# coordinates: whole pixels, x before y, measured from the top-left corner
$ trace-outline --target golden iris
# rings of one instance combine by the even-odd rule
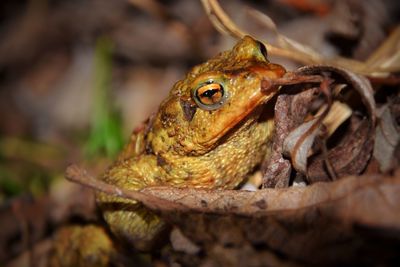
[[[203,104],[206,105],[212,105],[220,103],[223,97],[224,93],[223,87],[219,84],[217,83],[210,83],[212,84],[207,84],[202,86],[197,89],[196,94],[197,99]]]

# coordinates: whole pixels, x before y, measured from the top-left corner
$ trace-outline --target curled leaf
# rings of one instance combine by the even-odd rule
[[[274,120],[275,130],[271,154],[268,159],[264,162],[262,167],[263,179],[263,187],[268,188],[280,187],[280,188],[289,186],[289,181],[291,170],[291,165],[288,159],[283,158],[282,152],[283,146],[283,142],[291,130],[302,121],[308,112],[307,103],[311,102],[315,97],[316,89],[308,89],[294,95],[283,91],[277,98],[275,106]]]
[[[309,155],[310,150],[313,144],[316,137],[320,130],[322,121],[326,116],[331,106],[331,96],[328,85],[329,81],[330,80],[326,79],[321,82],[320,91],[324,93],[327,98],[327,105],[321,115],[315,117],[315,118],[300,125],[292,131],[289,134],[285,139],[283,145],[283,154],[291,158],[292,163],[294,168],[301,173],[305,174],[307,170],[307,159]]]
[[[362,102],[365,106],[368,113],[368,123],[366,120],[363,124],[351,125],[354,127],[348,127],[347,132],[341,140],[331,148],[327,149],[325,144],[322,144],[322,153],[313,155],[312,149],[321,127],[322,122],[331,107],[329,103],[329,97],[326,109],[320,115],[308,121],[298,125],[286,138],[283,147],[283,151],[286,156],[290,157],[294,168],[301,173],[307,176],[308,182],[325,181],[330,180],[340,176],[360,173],[365,167],[371,155],[374,137],[373,129],[376,121],[375,106],[372,89],[368,80],[361,76],[346,70],[328,66],[309,66],[301,68],[295,72],[301,75],[314,75],[321,74],[329,76],[335,86],[329,88],[338,88],[343,89],[343,84],[347,84],[347,87],[352,89],[360,95]],[[324,95],[331,95],[334,99],[340,97],[340,93],[334,91]],[[313,156],[311,163],[307,164],[309,156]],[[326,91],[328,86],[321,87],[322,91]],[[338,128],[338,124],[336,121],[334,128]],[[348,117],[345,111],[344,118]]]
[[[361,99],[367,108],[372,125],[375,125],[376,115],[376,107],[374,97],[374,92],[368,79],[363,76],[342,68],[330,66],[325,66],[322,65],[318,66],[306,66],[298,69],[296,72],[302,75],[306,74],[311,75],[318,74],[324,72],[330,73],[333,77],[340,81],[344,82],[353,88],[361,97]]]

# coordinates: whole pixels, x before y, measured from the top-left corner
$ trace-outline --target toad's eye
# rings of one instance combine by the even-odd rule
[[[207,110],[214,110],[220,108],[224,103],[227,97],[223,87],[220,83],[213,82],[209,82],[201,85],[194,91],[194,97],[195,101],[200,108]]]

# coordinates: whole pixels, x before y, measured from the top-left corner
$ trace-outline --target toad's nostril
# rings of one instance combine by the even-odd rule
[[[264,56],[265,60],[267,60],[267,56],[268,56],[267,50],[265,46],[262,42],[258,41],[256,41],[260,51],[263,56]]]

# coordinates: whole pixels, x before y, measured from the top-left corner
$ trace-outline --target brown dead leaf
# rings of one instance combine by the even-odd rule
[[[168,222],[177,226],[187,238],[203,251],[199,254],[191,254],[192,260],[201,261],[205,259],[217,265],[222,262],[228,266],[263,266],[268,255],[282,255],[278,258],[272,257],[280,266],[293,266],[293,262],[288,262],[282,259],[288,258],[305,266],[316,265],[387,265],[399,260],[397,248],[400,244],[400,185],[400,176],[390,177],[375,175],[360,177],[352,176],[329,183],[318,183],[305,187],[293,187],[278,189],[265,189],[254,192],[231,190],[208,190],[191,188],[149,187],[137,192],[122,190],[112,185],[107,185],[89,176],[81,169],[75,166],[68,173],[70,179],[81,182],[98,190],[141,201],[143,205],[157,213]],[[367,253],[368,257],[361,258],[357,257]],[[208,257],[202,258],[205,253]]]
[[[203,248],[210,258],[218,262],[224,259],[226,254],[214,254],[216,248],[230,248],[230,255],[238,261],[231,266],[242,266],[263,257],[263,253],[270,251],[302,263],[306,266],[312,265],[375,264],[389,263],[399,259],[396,246],[400,245],[400,209],[400,177],[364,176],[366,177],[350,177],[330,183],[317,183],[303,188],[266,189],[255,192],[237,191],[217,191],[194,189],[178,189],[166,187],[145,188],[142,192],[163,199],[168,203],[178,204],[185,209],[173,209],[170,205],[154,206],[150,203],[143,203],[157,212],[168,221],[178,226],[187,237]],[[360,259],[359,254],[368,253],[368,257]],[[263,266],[261,263],[254,266]]]
[[[395,151],[400,141],[400,126],[392,114],[391,106],[394,106],[394,101],[391,101],[380,108],[378,114],[378,123],[376,129],[376,140],[374,148],[374,157],[378,162],[380,166],[380,170],[383,172],[387,172],[395,167]]]
[[[144,205],[151,209],[162,213],[189,212],[201,212],[224,215],[231,214],[244,216],[267,215],[271,212],[297,210],[334,202],[341,203],[342,207],[338,206],[328,213],[335,214],[348,222],[366,224],[383,227],[400,227],[400,205],[400,194],[396,194],[400,188],[400,177],[384,177],[378,175],[361,177],[352,176],[330,183],[318,183],[305,187],[274,189],[265,189],[254,192],[231,190],[211,190],[190,188],[156,187],[147,187],[139,192],[149,196],[149,199],[155,198],[167,205],[160,206],[152,201],[143,201]],[[357,200],[363,196],[362,205],[358,205]],[[353,210],[349,214],[347,210]]]
[[[365,192],[364,204],[359,207],[353,207],[351,213],[347,213],[338,206],[335,210],[330,210],[340,216],[344,215],[345,219],[353,222],[366,223],[376,226],[400,227],[400,212],[395,212],[399,208],[400,194],[395,193],[400,189],[400,177],[365,176],[361,179],[355,176],[329,183],[319,183],[306,187],[301,188],[265,189],[254,192],[231,190],[218,190],[187,188],[177,188],[164,186],[160,187],[148,187],[136,192],[128,190],[122,190],[115,186],[106,184],[89,176],[84,170],[74,165],[68,168],[67,173],[68,178],[74,181],[80,181],[85,185],[109,193],[116,192],[118,196],[141,201],[147,208],[163,213],[188,212],[203,212],[223,215],[228,214],[234,214],[243,216],[264,215],[281,210],[296,210],[318,205],[324,205],[329,202],[338,202],[347,207],[353,205],[357,206],[357,199]],[[375,212],[370,212],[381,205],[383,206]]]

